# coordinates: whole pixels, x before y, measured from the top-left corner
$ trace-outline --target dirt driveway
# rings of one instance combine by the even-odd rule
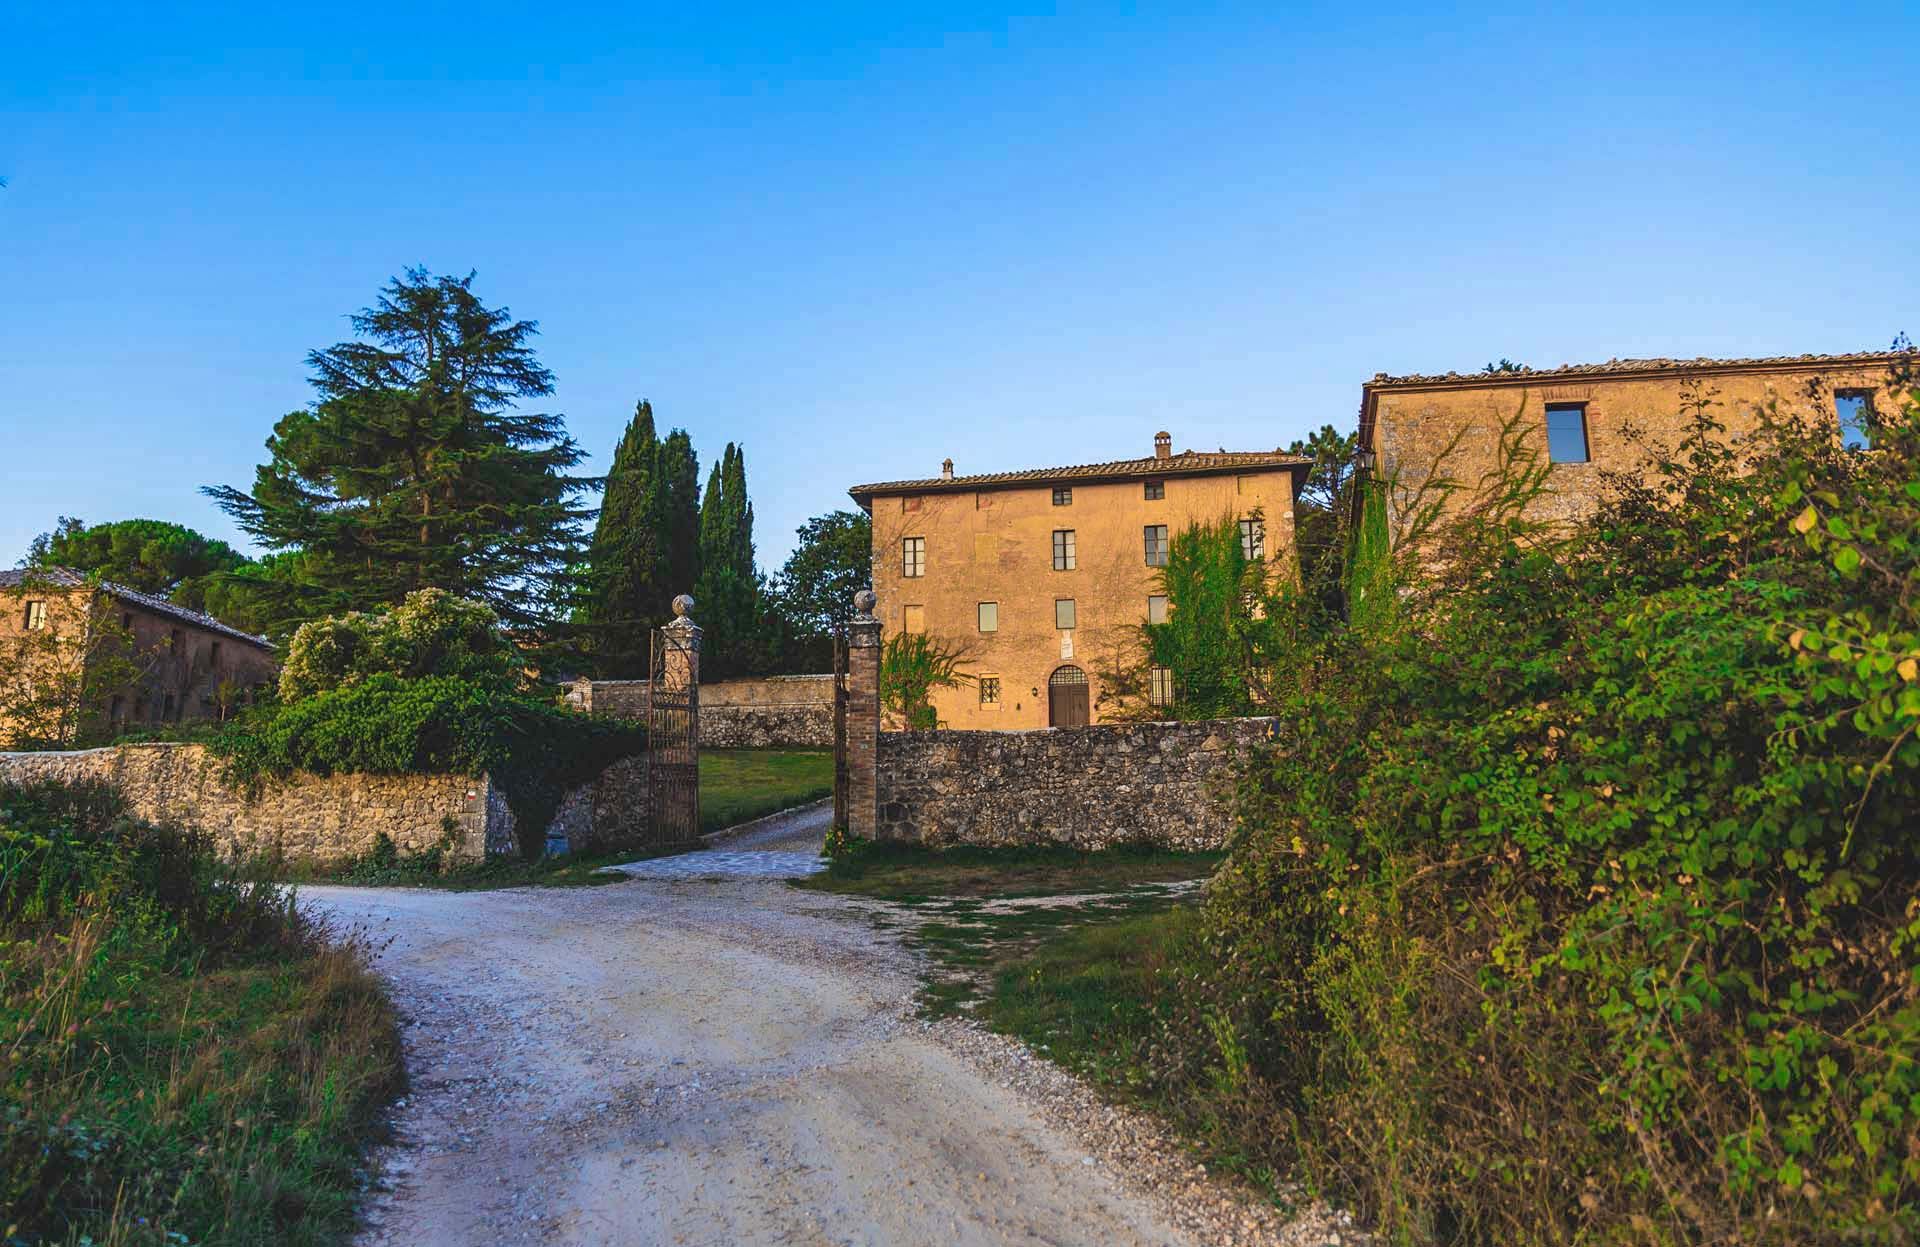
[[[412,1084],[364,1242],[380,1244],[1114,1244],[1196,1243],[1038,1112],[1019,1092],[937,1042],[912,1015],[913,963],[859,902],[795,890],[775,879],[686,877],[731,853],[663,860],[659,876],[604,887],[471,893],[332,887],[303,888],[304,903],[373,935],[403,1014]]]

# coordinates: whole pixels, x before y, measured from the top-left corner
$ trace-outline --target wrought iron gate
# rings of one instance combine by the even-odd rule
[[[695,841],[700,833],[698,755],[698,632],[683,615],[673,623],[652,632],[648,690],[648,781],[656,841],[665,845]]]

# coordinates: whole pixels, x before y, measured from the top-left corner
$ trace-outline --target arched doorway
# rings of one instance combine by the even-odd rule
[[[1049,725],[1055,727],[1075,727],[1088,725],[1090,721],[1090,692],[1088,678],[1082,669],[1073,665],[1064,665],[1055,670],[1049,678]]]

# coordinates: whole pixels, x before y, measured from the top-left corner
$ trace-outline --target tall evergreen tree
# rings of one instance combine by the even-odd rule
[[[650,403],[642,399],[615,450],[591,544],[579,621],[584,626],[586,646],[600,675],[609,678],[638,678],[646,676],[649,643],[647,630],[659,622],[671,594],[666,579],[664,534],[657,524],[660,446]]]
[[[754,563],[753,510],[747,491],[743,451],[730,442],[713,468],[701,507],[700,524],[701,579],[697,597],[706,634],[702,668],[716,679],[757,671],[767,656],[760,642],[760,587]]]
[[[664,568],[666,596],[662,612],[663,620],[668,613],[666,608],[676,594],[692,592],[700,574],[699,522],[700,488],[697,457],[690,436],[682,429],[673,429],[661,442],[658,471],[661,484],[655,511],[655,523],[664,540]]]
[[[415,267],[386,285],[376,303],[350,320],[360,337],[308,355],[317,402],[278,421],[251,491],[217,486],[205,491],[270,551],[300,550],[298,579],[260,579],[258,586],[282,629],[317,615],[396,604],[411,590],[433,586],[488,603],[510,627],[545,635],[555,621],[565,574],[581,551],[579,494],[596,482],[568,474],[584,457],[558,415],[523,411],[515,403],[552,393],[552,376],[529,347],[537,325],[485,305],[471,290],[473,275],[449,279]]]

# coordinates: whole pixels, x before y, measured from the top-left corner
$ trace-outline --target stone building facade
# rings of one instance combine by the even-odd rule
[[[66,679],[78,689],[85,667],[111,659],[128,663],[134,678],[117,687],[94,689],[99,704],[79,707],[74,719],[91,724],[95,735],[221,717],[276,680],[278,664],[270,642],[153,595],[110,582],[94,583],[64,567],[0,572],[0,652],[11,662],[29,662],[42,666],[38,679]],[[0,744],[27,729],[44,738],[44,725],[0,724]]]
[[[1012,730],[1097,723],[1114,710],[1102,673],[1138,667],[1143,647],[1139,629],[1166,608],[1158,570],[1171,537],[1196,524],[1237,521],[1248,548],[1293,567],[1293,501],[1311,461],[1279,452],[1172,452],[1170,436],[1158,433],[1151,458],[956,477],[948,460],[940,477],[857,486],[849,494],[872,516],[874,579],[885,634],[924,632],[961,655],[966,685],[934,691],[933,704],[943,726],[963,729]],[[1148,672],[1149,690],[1171,689]]]
[[[1606,471],[1632,473],[1645,467],[1651,446],[1670,448],[1678,442],[1690,420],[1686,403],[1695,396],[1711,400],[1713,416],[1733,438],[1754,429],[1762,410],[1770,407],[1832,422],[1836,435],[1855,445],[1870,440],[1873,414],[1892,410],[1892,372],[1915,361],[1912,353],[1870,353],[1727,360],[1615,360],[1602,364],[1496,373],[1395,376],[1380,374],[1364,385],[1358,438],[1364,477],[1390,484],[1390,520],[1404,531],[1421,497],[1436,498],[1434,483],[1447,478],[1459,484],[1448,496],[1447,508],[1463,507],[1497,466],[1501,428],[1508,420],[1549,464],[1545,495],[1534,504],[1537,517],[1573,523],[1593,510],[1602,496]]]

